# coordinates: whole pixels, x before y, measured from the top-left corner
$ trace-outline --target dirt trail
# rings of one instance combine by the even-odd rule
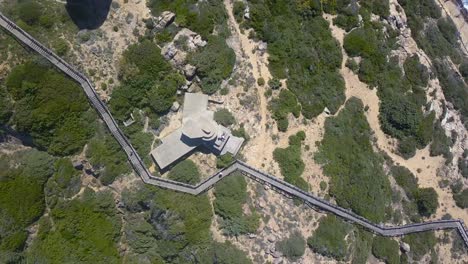
[[[433,187],[438,194],[440,205],[436,214],[432,217],[439,220],[444,214],[449,213],[455,218],[460,218],[468,222],[468,212],[456,206],[452,197],[452,194],[449,188],[440,188],[438,183],[441,178],[437,177],[437,172],[444,164],[444,159],[442,156],[432,157],[429,154],[429,146],[416,152],[415,156],[407,160],[396,154],[396,140],[388,136],[382,131],[379,120],[379,100],[376,89],[371,89],[364,83],[359,80],[358,76],[346,67],[345,63],[348,57],[345,51],[342,49],[343,57],[343,62],[340,72],[345,80],[346,86],[346,98],[356,97],[362,100],[364,105],[369,107],[365,114],[368,122],[374,134],[376,148],[385,152],[396,164],[408,168],[419,180],[420,187]],[[344,30],[332,24],[333,16],[329,15],[323,15],[330,22],[330,26],[333,36],[339,41],[342,47],[345,34]]]
[[[236,20],[233,14],[233,5],[231,0],[224,0],[229,19],[228,23],[232,27],[233,31],[232,33],[239,41],[240,48],[248,61],[252,66],[252,74],[257,81],[261,76],[267,82],[272,78],[268,68],[268,56],[266,53],[262,54],[256,51],[256,43],[252,40],[248,38],[248,30],[242,33]],[[252,138],[250,145],[261,146],[263,147],[250,148],[254,153],[250,153],[245,157],[256,157],[248,160],[253,165],[258,167],[265,159],[265,153],[270,153],[273,151],[269,151],[263,148],[272,145],[268,143],[269,138],[266,132],[267,116],[268,111],[267,106],[267,100],[264,95],[265,91],[265,87],[255,84],[258,94],[259,101],[260,123],[258,124],[260,133],[258,137]]]

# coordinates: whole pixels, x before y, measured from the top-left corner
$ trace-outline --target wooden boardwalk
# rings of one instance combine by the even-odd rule
[[[135,171],[145,183],[176,191],[197,195],[211,188],[219,181],[236,171],[240,171],[244,175],[264,184],[280,190],[285,193],[303,200],[305,204],[327,211],[341,217],[347,221],[359,225],[372,232],[384,236],[400,236],[408,234],[434,230],[452,229],[456,229],[468,248],[468,231],[462,219],[448,220],[442,220],[398,226],[389,226],[373,223],[349,210],[341,207],[319,198],[284,181],[252,167],[241,161],[237,160],[224,169],[216,173],[202,182],[195,186],[166,179],[154,176],[148,171],[139,155],[120,129],[107,107],[100,99],[90,81],[82,74],[62,59],[40,43],[10,20],[0,13],[0,26],[22,43],[38,53],[81,85],[88,99],[91,104],[99,114],[104,122],[127,156],[128,160]]]

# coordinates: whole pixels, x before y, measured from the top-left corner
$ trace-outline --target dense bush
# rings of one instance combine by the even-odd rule
[[[305,138],[305,132],[299,132],[295,135],[291,136],[289,141],[290,145],[286,148],[276,148],[273,153],[274,160],[278,163],[280,169],[285,181],[294,185],[304,190],[308,190],[309,188],[308,184],[301,176],[304,170],[305,165],[301,157],[301,148],[302,142]]]
[[[349,246],[346,242],[346,237],[351,230],[352,226],[342,221],[335,216],[330,214],[321,219],[319,227],[317,228],[312,236],[308,238],[307,243],[312,250],[320,254],[325,256],[332,257],[338,260],[345,260],[348,255],[348,248]]]
[[[276,242],[276,249],[280,251],[285,257],[292,261],[296,261],[297,260],[303,255],[305,251],[305,247],[306,243],[304,238],[300,233],[296,231],[296,232],[292,233],[289,237],[283,240]]]
[[[235,158],[229,153],[227,153],[223,155],[217,157],[216,163],[216,167],[220,169],[229,166],[233,161],[234,163]]]
[[[122,85],[114,89],[110,103],[110,108],[115,118],[121,121],[126,120],[135,108],[143,109],[150,108],[157,113],[164,113],[171,107],[175,99],[177,88],[183,84],[184,78],[173,70],[160,53],[159,47],[148,39],[138,44],[131,45],[124,53],[120,68],[120,77],[123,81]]]
[[[120,175],[130,172],[130,168],[127,162],[126,156],[117,142],[111,135],[105,132],[103,127],[100,127],[99,133],[92,139],[90,141],[86,150],[86,155],[94,169],[98,172],[100,181],[105,185],[109,185]]]
[[[214,212],[221,217],[221,227],[226,235],[233,236],[237,236],[249,233],[255,233],[259,225],[259,216],[254,212],[250,215],[244,214],[243,209],[244,204],[247,202],[247,184],[243,175],[236,173],[228,177],[227,177],[216,186],[214,194],[216,198],[214,202]]]
[[[292,113],[295,117],[299,117],[300,112],[301,108],[297,101],[297,100],[294,94],[288,90],[281,90],[278,98],[271,100],[269,107],[272,112],[272,116],[277,122],[278,130],[284,132],[286,131],[289,123],[288,118],[289,113]]]
[[[319,151],[315,157],[317,161],[323,165],[324,173],[330,177],[330,194],[335,197],[338,204],[344,207],[350,208],[357,213],[373,221],[379,222],[384,220],[385,212],[385,207],[390,203],[390,184],[388,179],[383,170],[383,160],[378,154],[374,152],[371,142],[371,130],[364,114],[362,102],[356,98],[352,98],[347,101],[344,109],[335,117],[328,118],[325,123],[325,135],[319,147]]]
[[[236,123],[236,121],[234,117],[231,112],[227,109],[223,109],[225,108],[218,110],[214,113],[214,120],[218,123],[226,127],[232,125]]]
[[[135,225],[127,225],[126,232],[130,246],[134,252],[136,252],[145,259],[149,259],[175,263],[187,263],[202,254],[202,249],[206,248],[211,244],[210,231],[210,227],[212,220],[213,211],[207,195],[194,196],[163,189],[146,185],[130,190],[123,191],[122,200],[125,205],[125,210],[129,216],[136,218]],[[143,218],[139,218],[143,215],[147,215]]]
[[[424,232],[422,233],[417,233],[404,236],[403,241],[404,242],[409,244],[411,249],[410,255],[412,256],[415,261],[420,261],[423,256],[431,251],[435,246],[437,242],[436,238],[433,232]]]
[[[344,81],[338,71],[341,65],[342,55],[338,42],[333,38],[329,28],[328,22],[321,17],[321,10],[319,1],[294,2],[283,0],[270,2],[266,1],[255,1],[250,3],[251,18],[248,22],[248,26],[252,27],[259,38],[268,43],[269,61],[269,67],[274,77],[280,79],[287,78],[287,86],[296,96],[302,106],[302,112],[305,117],[310,118],[317,116],[327,107],[333,114],[344,101]]]
[[[468,208],[468,189],[465,189],[459,193],[453,195],[453,197],[457,206],[463,209],[464,209]]]
[[[447,56],[456,64],[461,63],[461,48],[457,40],[457,30],[450,18],[441,18],[441,11],[439,5],[433,0],[417,0],[413,1],[403,0],[398,0],[404,9],[408,19],[408,24],[411,29],[412,35],[420,48],[422,48],[431,59],[438,77],[446,99],[453,103],[454,107],[461,112],[462,120],[466,120],[468,113],[468,103],[464,100],[468,95],[468,90],[462,78],[454,71],[450,62],[448,61]]]
[[[208,39],[208,43],[201,51],[194,54],[189,60],[194,65],[197,67],[197,75],[201,78],[202,90],[204,93],[211,94],[219,90],[222,81],[230,76],[234,66],[236,58],[233,50],[228,46],[223,38],[217,36],[213,36]]]
[[[436,212],[437,209],[439,205],[438,202],[438,196],[436,192],[433,188],[419,188],[416,193],[415,195],[416,201],[420,215],[425,216],[429,216]]]
[[[373,241],[372,246],[372,251],[373,255],[389,264],[396,264],[400,263],[399,258],[399,246],[398,242],[390,238],[380,236],[376,236]]]
[[[460,172],[464,178],[468,178],[468,150],[465,150],[462,157],[460,158],[459,159],[458,163],[458,167],[460,171]]]
[[[228,241],[224,243],[213,242],[211,246],[206,253],[201,256],[198,263],[206,263],[227,264],[248,264],[252,263],[248,257],[247,253],[239,249]]]
[[[88,111],[89,107],[84,95],[79,86],[63,75],[38,63],[28,62],[28,63],[15,67],[9,75],[6,81],[6,85],[10,94],[15,101],[14,106],[15,115],[13,116],[12,123],[19,132],[31,135],[34,143],[38,148],[47,150],[50,153],[56,155],[69,155],[78,152],[92,135],[95,115]]]
[[[406,168],[407,167],[399,166],[392,166],[391,168],[391,172],[398,185],[403,188],[406,194],[409,199],[413,199],[415,196],[418,189],[418,180],[411,171]]]
[[[51,210],[49,216],[41,220],[38,235],[31,247],[28,256],[28,262],[33,262],[44,261],[48,263],[79,262],[94,262],[117,263],[120,259],[117,247],[117,243],[119,239],[121,223],[114,206],[115,203],[111,193],[107,192],[94,193],[94,191],[87,189],[81,198],[61,202]]]
[[[47,179],[54,173],[53,158],[46,153],[37,151],[33,150],[20,151],[10,156],[0,155],[0,163],[1,167],[0,174],[0,251],[6,252],[21,251],[25,244],[27,237],[26,228],[35,221],[42,215],[45,208],[44,192],[43,189]]]
[[[185,183],[191,184],[195,184],[199,182],[200,180],[200,174],[197,166],[192,160],[186,159],[176,164],[170,171],[168,175],[169,178],[173,180]]]

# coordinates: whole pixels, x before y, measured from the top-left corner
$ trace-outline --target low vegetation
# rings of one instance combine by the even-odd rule
[[[45,209],[45,198],[43,189],[48,179],[54,172],[53,158],[46,153],[35,150],[27,150],[25,151],[17,152],[10,156],[0,155],[0,257],[0,261],[8,263],[11,256],[11,261],[22,256],[21,252],[25,245],[28,235],[25,229],[40,217]],[[1,257],[4,254],[5,258]]]
[[[364,114],[362,102],[356,98],[352,98],[347,101],[344,109],[335,117],[328,118],[325,123],[325,135],[319,147],[319,151],[315,157],[317,161],[323,165],[324,173],[330,177],[329,190],[330,194],[335,198],[338,205],[349,208],[372,221],[379,222],[385,220],[385,208],[390,204],[390,184],[387,176],[383,170],[383,161],[382,157],[373,151],[371,140],[371,130]]]
[[[274,160],[278,163],[280,169],[285,181],[294,185],[304,190],[308,190],[309,188],[308,184],[301,176],[304,170],[305,166],[301,156],[301,149],[302,141],[304,141],[306,135],[303,130],[294,135],[289,137],[289,146],[286,148],[276,148],[273,153]]]
[[[345,260],[348,255],[348,248],[349,246],[345,239],[348,234],[351,230],[352,226],[348,224],[343,222],[334,215],[330,214],[321,219],[319,227],[317,228],[312,236],[308,238],[307,243],[311,249],[315,252],[325,256],[332,257],[338,260]]]
[[[380,236],[376,236],[373,241],[372,246],[372,254],[381,260],[388,264],[399,264],[400,262],[399,250],[399,246],[398,242],[390,238]]]
[[[103,185],[110,185],[118,176],[130,172],[130,168],[125,155],[117,141],[105,130],[103,126],[99,126],[96,135],[90,140],[86,150],[86,155],[94,169],[99,175],[99,179]]]
[[[107,192],[94,193],[94,191],[87,189],[81,198],[72,200],[59,202],[51,211],[48,217],[41,219],[38,235],[31,247],[28,256],[28,262],[44,261],[48,263],[79,262],[97,262],[116,263],[121,259],[117,249],[117,243],[120,236],[120,230],[121,224],[120,219],[114,206],[115,203],[111,193]]]
[[[78,85],[58,72],[38,62],[28,62],[14,68],[6,80],[6,88],[14,101],[11,111],[15,113],[11,118],[9,122],[18,132],[30,135],[35,146],[54,155],[64,156],[74,154],[81,150],[89,138],[93,135],[96,116],[90,109],[84,94]]]
[[[428,253],[433,250],[437,242],[436,238],[433,232],[425,232],[421,233],[418,233],[407,235],[403,238],[403,242],[408,243],[411,249],[410,253],[410,255],[414,261],[418,261],[422,259],[422,257]]]
[[[243,212],[243,208],[247,200],[247,184],[243,175],[236,173],[233,175],[229,176],[220,182],[215,188],[214,194],[216,198],[214,202],[214,212],[221,217],[221,223],[220,224],[224,234],[231,236],[237,236],[250,233],[255,233],[259,225],[259,216],[254,210],[248,215]]]
[[[225,108],[218,110],[214,113],[214,120],[218,123],[222,125],[227,127],[232,125],[236,123],[236,121],[234,117],[231,112],[227,109],[223,109]]]
[[[197,166],[192,160],[186,159],[176,164],[170,171],[167,178],[177,181],[194,185],[200,182],[200,174]]]
[[[433,188],[421,188],[419,187],[417,178],[407,168],[400,166],[393,166],[391,169],[391,173],[395,179],[398,185],[403,188],[407,197],[408,197],[410,203],[414,203],[417,207],[419,215],[422,216],[427,217],[435,213],[438,207],[438,196],[436,192]]]
[[[301,105],[302,114],[307,118],[315,117],[323,111],[326,106],[333,114],[345,100],[344,91],[344,81],[339,72],[342,60],[342,55],[338,42],[333,38],[327,21],[323,19],[320,4],[314,1],[302,2],[293,2],[285,0],[271,2],[265,1],[249,1],[251,19],[245,22],[245,26],[255,29],[253,37],[258,38],[268,43],[269,63],[269,68],[274,78],[281,79],[287,78],[287,87],[297,98]]]
[[[202,91],[208,94],[212,94],[219,90],[222,81],[231,75],[235,62],[235,53],[226,43],[224,39],[218,36],[212,36],[208,39],[208,43],[201,51],[194,54],[189,59],[190,63],[197,67],[197,74],[201,80]]]
[[[122,200],[125,205],[126,214],[131,217],[133,225],[126,226],[125,230],[129,246],[135,254],[134,259],[138,262],[149,260],[162,262],[183,263],[190,262],[204,254],[206,249],[211,246],[210,227],[213,215],[211,206],[206,194],[195,196],[162,189],[155,187],[146,185],[142,185],[137,189],[125,190],[122,195]]]
[[[269,108],[272,113],[272,117],[277,121],[278,130],[282,132],[286,131],[289,125],[288,117],[291,112],[296,118],[300,116],[301,107],[298,102],[294,94],[288,90],[285,89],[280,91],[278,98],[272,99],[269,104]]]
[[[304,238],[300,233],[296,231],[296,232],[292,233],[289,237],[276,243],[276,248],[287,258],[292,261],[296,261],[297,260],[304,254],[305,250],[306,243]]]

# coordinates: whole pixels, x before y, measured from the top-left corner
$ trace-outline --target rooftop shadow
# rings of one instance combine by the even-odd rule
[[[107,18],[110,8],[112,0],[67,0],[66,9],[68,13],[72,20],[75,24],[80,30],[85,29],[93,30],[98,28],[104,23]]]

